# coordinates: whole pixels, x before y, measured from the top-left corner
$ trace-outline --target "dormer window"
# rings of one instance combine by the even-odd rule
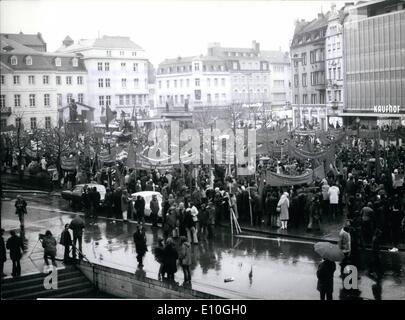
[[[18,61],[16,56],[12,56],[11,59],[11,65],[17,65],[17,61]]]
[[[31,56],[27,56],[25,59],[26,66],[27,65],[32,65],[32,57]]]
[[[73,58],[72,61],[73,68],[74,67],[78,67],[78,59],[77,58]]]
[[[60,58],[56,58],[55,61],[55,66],[60,67],[61,67],[61,59]]]

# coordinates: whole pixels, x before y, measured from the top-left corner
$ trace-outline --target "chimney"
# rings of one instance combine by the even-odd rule
[[[73,44],[75,42],[68,36],[67,35],[63,41],[64,48],[65,47],[67,47]]]
[[[252,49],[257,52],[261,51],[260,50],[260,43],[259,43],[254,40],[252,42]]]

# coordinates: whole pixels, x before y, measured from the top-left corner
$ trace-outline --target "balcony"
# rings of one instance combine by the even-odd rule
[[[8,117],[11,115],[12,111],[11,107],[1,107],[0,112],[1,112],[1,116]]]

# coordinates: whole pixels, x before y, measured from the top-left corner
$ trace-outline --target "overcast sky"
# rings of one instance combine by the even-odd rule
[[[268,0],[256,1],[211,0],[199,1],[152,0],[147,1],[135,0],[118,0],[114,1],[102,0],[88,0],[50,1],[34,0],[28,1],[4,0],[0,2],[1,21],[0,28],[2,33],[34,33],[41,32],[48,46],[48,51],[55,51],[61,44],[65,36],[69,35],[75,42],[79,39],[96,38],[98,34],[128,36],[136,43],[145,49],[151,61],[155,66],[166,58],[202,54],[206,53],[208,42],[220,42],[223,46],[234,47],[250,47],[252,40],[259,41],[262,49],[287,51],[294,31],[294,20],[299,19],[313,20],[321,10],[326,13],[330,8],[332,3],[336,3],[338,9],[342,7],[345,1],[272,1]]]

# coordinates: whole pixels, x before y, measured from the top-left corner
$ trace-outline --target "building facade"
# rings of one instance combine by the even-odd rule
[[[17,42],[1,36],[1,93],[0,97],[1,115],[1,127],[13,126],[18,128],[18,122],[22,122],[25,129],[32,130],[39,128],[51,129],[59,124],[58,110],[67,105],[70,99],[76,99],[83,104],[87,101],[84,95],[86,91],[86,77],[87,71],[81,58],[74,55],[60,55],[37,51],[22,45]]]
[[[136,113],[149,108],[150,98],[149,99],[148,66],[148,61],[144,50],[127,37],[121,37],[103,36],[102,38],[86,40],[80,40],[76,44],[67,36],[63,42],[63,46],[56,51],[59,52],[80,54],[85,64],[87,71],[87,99],[89,105],[95,109],[95,122],[105,122],[107,114],[107,107],[116,111],[119,118],[124,117],[131,118]]]
[[[341,114],[348,125],[355,123],[364,124],[370,127],[387,124],[398,124],[405,119],[405,5],[403,1],[397,0],[374,0],[354,6],[350,9],[349,14],[345,19],[343,35],[344,40],[345,92],[345,108]]]
[[[329,13],[325,14],[320,13],[318,17],[310,22],[303,20],[297,21],[293,38],[290,49],[290,53],[292,62],[291,68],[292,72],[292,98],[293,120],[293,126],[296,127],[304,126],[309,127],[316,127],[323,130],[327,130],[327,111],[325,97],[326,88],[325,73],[325,38],[328,25]]]

